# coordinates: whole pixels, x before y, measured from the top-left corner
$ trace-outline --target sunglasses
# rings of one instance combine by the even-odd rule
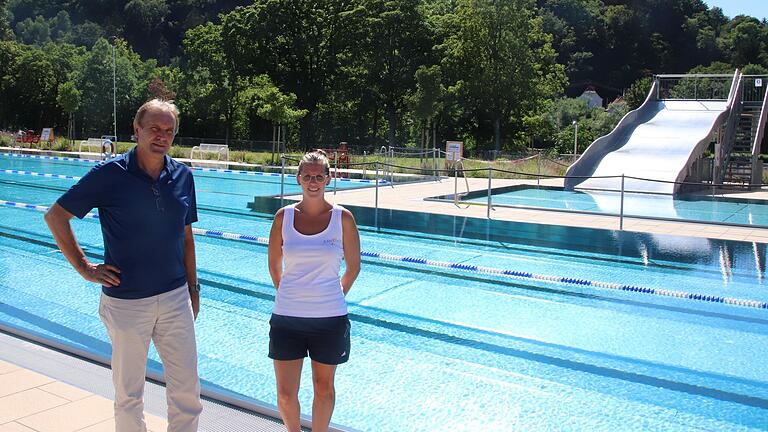
[[[160,192],[155,186],[151,186],[151,189],[156,198],[156,206],[158,211],[160,212],[164,212],[164,208],[161,197]]]
[[[308,183],[314,180],[318,182],[319,183],[324,183],[327,178],[330,176],[322,174],[318,175],[310,175],[306,174],[301,176],[300,177],[300,178],[303,182]]]

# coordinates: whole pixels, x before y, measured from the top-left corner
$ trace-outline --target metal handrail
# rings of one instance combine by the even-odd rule
[[[736,94],[736,92],[738,89],[738,84],[743,78],[738,68],[733,75],[732,83],[730,88],[729,95],[727,99],[729,107],[732,108]]]
[[[740,113],[741,107],[741,93],[739,89],[744,81],[738,68],[734,74],[733,82],[731,88],[728,99],[727,107],[729,114],[727,120],[724,136],[715,157],[713,184],[721,184],[724,182],[726,169],[730,158],[730,153],[733,146],[733,142],[735,138],[737,118]]]
[[[750,183],[756,183],[762,179],[762,172],[759,172],[758,168],[759,156],[764,134],[765,124],[768,117],[768,92],[766,92],[762,104],[757,128],[757,132],[753,143],[751,163],[752,167],[752,178],[750,179]]]
[[[733,74],[660,74],[652,76],[655,78],[718,78],[731,77]]]

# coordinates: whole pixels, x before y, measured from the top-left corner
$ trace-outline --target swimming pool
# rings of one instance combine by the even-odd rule
[[[740,298],[766,306],[768,294],[764,281],[766,246],[761,244],[535,225],[386,211],[379,215],[380,228],[361,225],[362,248],[366,251],[361,276],[349,295],[353,339],[351,361],[338,370],[335,423],[370,431],[484,430],[679,431],[720,430],[743,431],[768,429],[768,309],[653,294],[662,290],[686,292],[713,298]],[[203,286],[202,311],[197,323],[201,376],[207,386],[223,388],[272,404],[276,403],[272,364],[267,358],[268,320],[274,298],[263,245],[200,236],[197,240],[199,273]],[[99,289],[79,278],[57,251],[38,211],[0,206],[0,321],[94,353],[109,355],[108,339],[97,314]],[[198,181],[199,201],[217,204],[202,206],[196,227],[267,237],[271,215],[239,208],[246,200],[220,192],[242,186],[222,174],[222,178]],[[12,175],[0,178],[0,200],[50,205],[72,180]],[[94,260],[103,253],[100,229],[96,220],[74,221],[75,234]],[[598,281],[654,289],[654,293],[579,284],[574,281]],[[307,367],[300,397],[306,413],[312,396]],[[31,171],[61,173],[41,161],[26,166]],[[518,276],[478,272],[478,267],[514,270]],[[160,368],[157,354],[152,351],[150,367]],[[370,213],[355,214],[361,223],[371,219]],[[0,158],[0,169],[7,169],[7,159]],[[539,280],[525,274],[550,276]]]
[[[699,194],[695,195],[681,195],[673,197],[668,195],[633,193],[624,193],[624,215],[677,220],[683,220],[768,227],[768,202],[757,200],[739,199]],[[592,191],[585,190],[569,191],[554,187],[541,187],[524,185],[493,189],[492,194],[492,205],[551,209],[581,212],[590,212],[619,215],[621,193],[613,191]],[[474,192],[462,199],[465,201],[487,204],[487,192]],[[452,196],[442,198],[453,200]]]

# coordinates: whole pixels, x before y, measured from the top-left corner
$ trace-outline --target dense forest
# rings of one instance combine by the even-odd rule
[[[373,149],[382,145],[428,147],[447,139],[459,139],[478,154],[487,151],[517,151],[533,145],[565,151],[572,145],[572,121],[578,121],[582,147],[610,129],[622,115],[645,98],[651,74],[699,72],[732,73],[735,67],[757,75],[768,72],[768,23],[748,16],[725,17],[719,8],[710,8],[701,0],[232,0],[0,0],[0,129],[55,127],[61,135],[72,118],[78,138],[112,133],[113,71],[115,75],[118,135],[125,140],[131,133],[131,119],[138,104],[152,96],[175,98],[182,112],[180,136],[271,141],[280,132],[296,147],[331,146],[345,140],[358,149]],[[594,88],[606,101],[605,108],[589,108],[584,100],[576,98],[586,88]]]

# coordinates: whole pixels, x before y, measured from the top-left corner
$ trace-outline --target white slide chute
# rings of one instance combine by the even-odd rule
[[[703,153],[712,141],[715,133],[728,119],[735,91],[731,91],[727,100],[661,100],[657,99],[659,83],[657,79],[642,106],[626,115],[611,133],[596,140],[566,172],[565,189],[621,190],[621,175],[634,178],[625,178],[623,190],[635,192],[674,194],[685,179],[692,165]],[[658,181],[637,180],[649,179]]]

